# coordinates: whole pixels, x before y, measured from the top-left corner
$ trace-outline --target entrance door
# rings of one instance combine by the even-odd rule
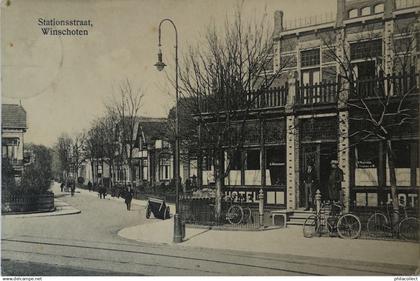
[[[301,147],[302,155],[301,153],[300,170],[300,180],[299,197],[299,202],[298,207],[305,207],[304,178],[305,174],[308,164],[312,164],[316,176],[319,180],[320,172],[320,144],[314,144],[303,144]]]
[[[327,142],[325,143],[316,143],[302,144],[301,149],[300,174],[299,203],[299,207],[305,207],[304,178],[305,172],[309,163],[311,163],[315,172],[316,178],[317,179],[315,183],[314,190],[320,189],[322,200],[328,200],[328,181],[331,168],[330,162],[337,159],[337,142]]]

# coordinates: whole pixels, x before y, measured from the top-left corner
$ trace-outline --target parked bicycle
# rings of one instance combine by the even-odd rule
[[[360,220],[356,215],[349,213],[343,214],[343,206],[338,203],[334,203],[327,202],[322,205],[319,212],[309,216],[305,221],[303,227],[303,231],[304,237],[309,238],[317,235],[319,238],[322,234],[327,233],[331,236],[333,236],[337,233],[341,238],[346,239],[353,239],[358,238],[361,232],[361,224]]]
[[[419,241],[420,222],[417,218],[408,216],[406,210],[405,206],[400,205],[400,210],[396,211],[393,208],[392,203],[386,204],[386,213],[379,211],[376,212],[370,216],[367,222],[367,227],[368,235],[372,237],[388,237],[388,236],[400,238],[406,240],[412,240]],[[398,220],[393,223],[393,219],[395,212],[398,212]]]
[[[226,220],[231,224],[236,224],[252,222],[253,218],[252,217],[252,213],[250,208],[245,206],[241,206],[242,200],[242,198],[234,196],[230,196],[225,198],[227,202],[229,202],[230,206],[228,209],[226,213]],[[239,204],[238,203],[234,203],[236,198],[238,198]]]

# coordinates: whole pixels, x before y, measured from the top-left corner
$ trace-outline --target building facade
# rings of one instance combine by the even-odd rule
[[[15,178],[19,181],[22,175],[24,163],[24,136],[27,129],[27,125],[26,112],[24,108],[20,105],[12,104],[2,104],[2,162],[8,161],[13,167]]]
[[[402,100],[396,96],[404,95],[414,107],[409,110],[418,111],[419,98],[420,40],[419,1],[393,0],[337,0],[337,11],[333,15],[286,21],[282,11],[275,11],[274,44],[272,72],[277,71],[284,61],[288,62],[271,89],[260,95],[255,101],[246,118],[246,132],[243,149],[237,156],[225,180],[224,192],[238,194],[247,202],[256,203],[259,190],[263,188],[266,207],[294,210],[305,207],[303,173],[309,164],[314,166],[318,187],[324,199],[328,199],[328,182],[330,174],[330,162],[335,159],[343,173],[342,189],[344,194],[344,202],[347,209],[373,207],[390,202],[390,170],[386,142],[376,137],[357,137],[369,124],[369,119],[357,107],[357,103],[366,102],[380,106],[378,96],[389,97],[390,106],[396,106]],[[409,124],[392,129],[392,145],[395,156],[394,162],[399,196],[409,206],[418,207],[420,176],[418,156],[418,114]],[[214,165],[205,157],[205,145],[203,145],[203,157],[199,159],[198,176],[203,185],[213,185]]]

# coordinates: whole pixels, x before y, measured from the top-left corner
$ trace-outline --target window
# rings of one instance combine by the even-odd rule
[[[366,16],[371,14],[371,8],[369,7],[365,7],[361,9],[361,16]]]
[[[384,11],[384,4],[378,4],[374,6],[374,12],[375,14],[379,13],[383,13]]]
[[[19,139],[17,138],[6,138],[2,139],[2,158],[7,158],[13,160],[17,158],[17,151],[19,144]]]
[[[258,150],[247,150],[246,159],[246,169],[249,170],[259,170],[260,168],[260,151]]]
[[[203,156],[202,161],[202,169],[203,171],[207,171],[211,170],[212,164],[212,158],[209,156]]]
[[[142,178],[143,180],[147,180],[148,178],[148,162],[147,157],[146,159],[142,159]]]
[[[161,158],[160,161],[160,168],[159,172],[160,180],[168,180],[170,177],[170,160],[165,158]]]
[[[239,151],[235,151],[232,156],[230,160],[231,162],[231,170],[241,170],[242,165],[241,152]]]
[[[349,18],[354,18],[358,16],[358,11],[357,9],[353,9],[349,11]]]
[[[353,43],[350,46],[350,55],[352,60],[361,59],[370,59],[383,56],[382,55],[382,40],[381,39],[377,39],[373,40]]]
[[[275,146],[277,147],[267,148],[266,151],[266,167],[269,171],[271,185],[279,185],[286,184],[286,146]],[[268,180],[267,178],[267,183],[269,183]]]
[[[410,168],[410,142],[399,141],[397,142],[392,142],[394,157],[395,168]]]
[[[363,142],[358,145],[356,149],[356,167],[359,168],[374,168],[378,167],[379,155],[379,144],[376,142]]]
[[[318,48],[316,49],[309,50],[303,51],[301,51],[301,67],[315,66],[320,64],[320,49]]]

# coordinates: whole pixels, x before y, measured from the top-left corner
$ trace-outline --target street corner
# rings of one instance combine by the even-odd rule
[[[173,219],[169,219],[163,220],[152,218],[150,223],[138,225],[121,229],[117,234],[121,237],[126,239],[133,240],[140,242],[152,243],[157,244],[173,244],[173,234],[174,228],[173,223]],[[185,237],[183,245],[189,245],[187,242],[201,234],[205,232],[209,231],[209,228],[187,228]]]

